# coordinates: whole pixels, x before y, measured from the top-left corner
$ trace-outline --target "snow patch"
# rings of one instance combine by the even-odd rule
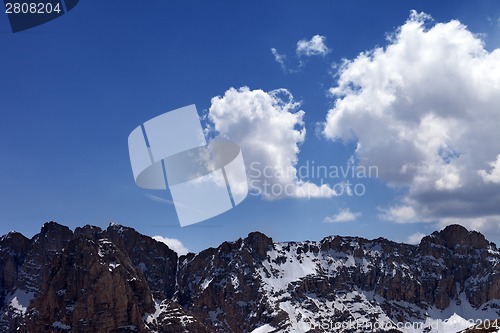
[[[201,286],[202,290],[205,290],[210,284],[213,280],[213,278],[209,278],[211,279],[205,279],[202,284]]]
[[[286,289],[289,283],[300,279],[308,275],[316,273],[317,264],[316,263],[317,259],[308,255],[297,256],[293,255],[291,256],[288,254],[296,252],[297,244],[290,245],[290,251],[283,250],[283,244],[279,244],[275,244],[275,249],[268,252],[269,257],[273,261],[287,253],[286,262],[279,265],[266,261],[262,262],[264,269],[260,269],[260,274],[265,285],[275,290],[281,290]]]
[[[219,314],[223,313],[222,309],[218,308],[214,311],[209,311],[209,317],[212,323],[215,323],[213,322],[217,321],[217,316],[218,318]]]
[[[52,327],[57,328],[63,330],[71,330],[71,326],[66,324],[63,324],[63,323],[59,321],[55,321],[52,325]]]
[[[115,269],[120,266],[120,264],[115,262],[111,262],[113,263],[109,263],[109,271],[111,271],[111,272]]]
[[[258,328],[254,329],[251,333],[268,333],[273,332],[277,329],[272,326],[268,324],[264,324],[266,325],[261,326]]]
[[[8,298],[7,303],[8,303],[10,308],[13,309],[15,313],[23,315],[26,313],[27,309],[29,306],[34,297],[34,293],[32,292],[27,292],[23,290],[18,289]]]
[[[155,301],[155,312],[153,313],[148,314],[144,315],[143,320],[144,321],[149,324],[156,322],[156,321],[162,312],[167,309],[167,305],[159,302]]]

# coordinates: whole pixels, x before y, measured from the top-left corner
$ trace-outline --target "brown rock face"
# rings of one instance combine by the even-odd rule
[[[225,242],[216,249],[212,248],[201,252],[196,256],[181,257],[179,271],[177,299],[186,309],[200,318],[205,318],[205,324],[214,326],[219,332],[251,332],[255,326],[255,320],[241,320],[247,318],[250,312],[255,313],[259,320],[272,320],[272,317],[265,313],[267,311],[266,304],[263,300],[266,296],[259,291],[260,280],[254,273],[260,265],[260,261],[267,256],[267,251],[272,249],[272,239],[260,233],[252,233],[245,240],[239,239],[233,243]]]
[[[154,312],[154,304],[147,285],[138,275],[136,269],[131,263],[128,257],[117,247],[106,239],[95,240],[84,238],[78,238],[69,242],[67,246],[57,258],[51,262],[50,268],[43,272],[42,279],[41,292],[31,305],[27,315],[26,332],[46,332],[58,325],[53,323],[62,323],[58,326],[68,327],[79,332],[110,332],[114,330],[136,327],[139,331],[144,329],[142,314],[148,312]]]
[[[436,303],[442,310],[449,305],[449,301],[455,293],[465,292],[470,303],[477,307],[492,299],[500,299],[500,275],[495,263],[498,258],[498,253],[495,244],[488,242],[483,235],[475,231],[469,231],[460,225],[452,225],[439,232],[435,232],[429,236],[423,238],[418,248],[420,256],[424,257],[428,256],[444,263],[434,269],[441,278],[436,285],[437,290],[441,291],[441,296],[437,298]],[[478,281],[483,279],[483,283]]]
[[[0,304],[3,304],[6,296],[5,291],[13,289],[17,281],[19,273],[19,270],[25,259],[30,245],[30,240],[21,234],[16,232],[12,232],[0,238]]]
[[[419,246],[396,243],[382,238],[371,240],[355,237],[327,237],[321,241],[274,243],[272,239],[259,232],[250,233],[248,237],[194,254],[179,257],[165,245],[124,226],[111,225],[105,230],[90,225],[72,230],[50,221],[30,240],[18,233],[10,233],[0,238],[0,332],[135,332],[248,333],[265,324],[271,325],[279,332],[292,332],[301,321],[327,319],[342,323],[362,316],[370,320],[391,320],[424,319],[427,311],[437,312],[450,306],[460,307],[464,301],[479,313],[500,314],[500,252],[479,233],[457,226],[451,226],[423,238]],[[331,332],[337,330],[316,325],[309,332]]]
[[[4,302],[0,331],[5,332],[151,332],[182,332],[186,330],[193,332],[208,333],[212,332],[192,316],[186,322],[180,319],[190,317],[179,305],[169,299],[174,294],[177,254],[165,245],[123,226],[112,225],[104,231],[97,227],[87,226],[76,229],[74,233],[66,227],[50,221],[43,226],[41,232],[30,240],[19,234],[13,233],[0,238],[0,267],[2,271],[1,289]],[[153,316],[161,306],[169,310]],[[18,303],[23,303],[23,297],[27,303],[19,307]],[[149,320],[144,320],[149,316],[156,317]],[[162,328],[163,323],[169,327]]]
[[[156,300],[162,300],[166,298],[172,298],[175,291],[178,255],[170,249],[166,245],[151,238],[140,234],[133,229],[118,225],[110,225],[105,232],[103,232],[101,237],[106,237],[113,243],[124,251],[128,255],[133,266],[137,268],[147,282],[153,295]]]

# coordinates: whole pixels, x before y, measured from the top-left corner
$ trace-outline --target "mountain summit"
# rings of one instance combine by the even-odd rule
[[[420,323],[421,327],[412,332],[436,331],[432,324],[446,325],[441,320],[461,317],[457,325],[462,329],[477,323],[464,320],[497,319],[500,315],[500,254],[495,244],[488,242],[482,234],[454,224],[423,238],[419,245],[400,244],[381,238],[372,240],[356,237],[329,236],[320,241],[276,242],[260,232],[250,233],[246,238],[180,257],[166,245],[127,227],[114,224],[105,229],[89,225],[73,230],[54,222],[47,222],[31,240],[18,233],[12,232],[0,238],[0,332],[187,332],[198,333],[337,332],[374,331],[409,332],[399,323]]]

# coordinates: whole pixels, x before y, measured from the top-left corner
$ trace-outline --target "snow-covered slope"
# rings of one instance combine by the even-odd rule
[[[248,238],[225,244],[184,259],[180,266],[181,278],[178,292],[175,296],[181,304],[209,318],[219,332],[251,332],[257,329],[266,332],[345,332],[395,329],[402,332],[423,332],[426,328],[432,332],[459,331],[482,320],[500,318],[500,297],[499,254],[495,245],[459,226],[454,226],[425,238],[419,246],[400,244],[381,239],[371,241],[354,237],[328,237],[320,241],[274,243],[264,235],[257,233],[250,234]],[[245,321],[239,319],[243,314]]]

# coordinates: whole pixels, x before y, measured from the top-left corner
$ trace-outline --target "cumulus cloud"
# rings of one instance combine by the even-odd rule
[[[413,11],[406,23],[389,36],[387,46],[361,53],[354,60],[345,60],[339,71],[337,85],[330,90],[335,99],[334,107],[329,111],[322,133],[331,140],[358,141],[357,155],[362,162],[379,167],[379,177],[391,186],[407,188],[407,192],[397,204],[384,208],[381,215],[385,218],[399,223],[422,221],[443,223],[479,219],[475,226],[481,230],[497,230],[500,226],[500,145],[500,132],[497,128],[500,120],[500,49],[487,51],[481,38],[457,20],[431,25],[431,16]]]
[[[173,238],[169,238],[157,235],[158,236],[153,236],[152,238],[159,242],[166,244],[169,248],[176,252],[180,255],[184,255],[188,253],[189,251],[182,243],[182,242],[177,239]]]
[[[298,160],[299,146],[305,139],[306,131],[303,120],[304,111],[299,110],[299,105],[288,90],[280,89],[269,92],[261,90],[250,90],[247,86],[239,89],[230,88],[224,95],[212,98],[208,116],[213,129],[221,136],[239,144],[244,158],[249,179],[249,187],[255,193],[269,199],[287,197],[306,198],[331,197],[335,195],[335,191],[326,185],[319,186],[310,182],[298,180],[296,165]]]
[[[323,219],[323,222],[329,223],[348,222],[354,221],[362,214],[360,213],[354,213],[350,211],[351,210],[347,208],[345,209],[341,209],[338,214],[332,215],[333,216],[328,216]]]
[[[326,37],[319,35],[315,35],[309,40],[298,40],[296,50],[297,55],[302,56],[310,56],[319,55],[323,56],[330,52],[329,48],[325,45]]]
[[[416,245],[420,243],[422,239],[422,238],[426,236],[426,234],[420,232],[416,232],[408,237],[407,242],[409,244]]]

